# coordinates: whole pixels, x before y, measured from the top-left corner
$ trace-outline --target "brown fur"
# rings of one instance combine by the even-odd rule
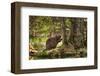
[[[56,48],[57,44],[62,40],[60,35],[57,36],[49,38],[46,42],[46,50],[50,50]]]

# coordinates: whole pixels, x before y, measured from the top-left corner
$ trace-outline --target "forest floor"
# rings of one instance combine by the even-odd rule
[[[68,49],[64,48],[62,52],[61,47],[59,50],[59,47],[57,48],[51,50],[45,51],[39,51],[34,53],[32,52],[28,53],[31,54],[29,56],[29,60],[43,59],[57,59],[61,58],[59,59],[64,58],[80,58],[87,57],[87,48],[82,48],[75,50],[75,49],[71,51],[72,50],[68,51]],[[64,50],[65,50],[65,51],[64,52]]]

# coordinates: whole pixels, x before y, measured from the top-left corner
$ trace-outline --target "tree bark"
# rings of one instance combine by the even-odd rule
[[[67,35],[66,32],[66,28],[68,28],[64,25],[66,25],[65,22],[65,18],[61,18],[62,24],[61,23],[62,32],[63,44],[64,45],[68,45]]]

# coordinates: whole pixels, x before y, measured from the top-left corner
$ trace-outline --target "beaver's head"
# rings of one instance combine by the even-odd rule
[[[60,35],[57,35],[56,38],[57,42],[60,42],[62,40]]]

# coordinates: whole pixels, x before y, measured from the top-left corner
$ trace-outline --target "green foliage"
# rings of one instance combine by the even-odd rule
[[[67,27],[70,28],[71,26],[71,19],[66,19],[65,22]]]
[[[33,52],[32,57],[30,54],[30,60],[35,59],[45,59],[62,58],[70,58],[75,57],[73,58],[80,57],[86,57],[87,55],[87,48],[86,50],[87,46],[86,44],[87,40],[86,42],[87,34],[86,36],[87,32],[87,23],[85,18],[72,18],[58,17],[42,16],[29,16],[29,44],[31,44],[33,49],[32,49],[28,51]],[[46,41],[49,40],[47,39],[55,36],[57,35],[61,35],[62,41],[58,43],[57,47],[51,50],[48,50],[44,51],[46,48]],[[80,50],[81,48],[81,52]]]

